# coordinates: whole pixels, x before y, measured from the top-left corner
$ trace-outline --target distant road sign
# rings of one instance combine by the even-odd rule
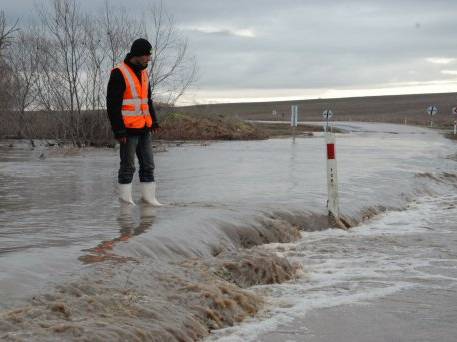
[[[427,113],[431,116],[433,116],[437,114],[438,112],[438,107],[433,105],[427,108]]]
[[[330,119],[333,115],[332,111],[328,109],[326,110],[324,110],[323,115],[324,118],[326,119]]]
[[[297,127],[298,123],[298,105],[292,105],[291,108],[291,126],[293,127]]]
[[[451,111],[451,114],[457,115],[457,107],[453,107]]]

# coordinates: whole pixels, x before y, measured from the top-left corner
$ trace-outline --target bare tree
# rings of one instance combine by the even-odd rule
[[[107,0],[105,2],[103,17],[101,21],[103,26],[105,35],[104,44],[103,44],[109,54],[110,67],[112,68],[123,59],[128,51],[133,40],[144,34],[140,22],[127,14],[129,13],[126,9],[112,7]]]
[[[82,116],[84,92],[83,87],[83,72],[87,57],[86,34],[87,16],[80,11],[76,0],[52,0],[52,6],[43,6],[39,11],[41,20],[47,31],[47,47],[43,50],[46,55],[46,65],[42,66],[44,88],[53,95],[44,104],[50,106],[49,110],[57,110],[68,114],[69,119],[67,126],[68,132],[73,142],[78,145],[83,144],[85,140],[84,131],[81,122]]]
[[[14,92],[12,91],[13,87],[13,73],[10,67],[4,59],[0,58],[0,112],[5,112],[11,109],[13,105],[14,97]]]
[[[147,22],[144,18],[142,24],[134,18],[128,16],[128,12],[120,8],[114,8],[106,0],[102,22],[105,32],[106,41],[104,45],[109,54],[110,66],[113,67],[123,59],[128,51],[133,40],[139,37],[147,37],[153,46],[153,53],[150,70],[151,89],[154,97],[167,104],[174,104],[197,78],[197,65],[195,59],[189,55],[188,42],[177,29],[173,18],[164,8],[162,3],[149,8]]]
[[[124,59],[132,42],[138,37],[148,37],[154,47],[150,75],[152,92],[155,99],[168,104],[174,104],[196,78],[196,64],[193,57],[189,56],[188,43],[177,29],[173,19],[164,9],[162,5],[151,7],[147,24],[138,17],[130,16],[128,11],[114,7],[106,0],[103,11],[90,15],[80,9],[78,0],[44,0],[37,9],[39,25],[21,30],[17,37],[17,42],[12,40],[14,33],[18,32],[17,23],[8,27],[5,14],[0,10],[0,111],[6,108],[14,109],[20,135],[27,137],[36,134],[39,121],[40,132],[45,132],[48,137],[53,134],[56,139],[70,140],[76,145],[83,145],[92,140],[102,140],[110,137],[109,124],[104,110],[105,104],[106,86],[111,68]],[[32,109],[41,109],[41,114],[28,113]],[[39,116],[49,121],[30,120]]]
[[[12,25],[8,25],[5,13],[2,9],[0,12],[0,106],[0,110],[3,111],[9,109],[14,98],[14,95],[11,90],[12,90],[13,75],[10,67],[7,63],[4,57],[4,52],[7,47],[12,43],[15,32],[19,29],[17,29],[18,20]]]
[[[85,79],[85,84],[84,88],[85,94],[85,107],[87,111],[85,113],[85,128],[86,138],[92,142],[101,140],[106,141],[111,137],[109,123],[106,117],[105,106],[106,85],[108,80],[109,72],[109,68],[111,65],[110,55],[106,53],[105,44],[108,40],[109,36],[105,33],[103,16],[91,16],[88,21],[86,27],[86,34],[87,58],[84,69]]]
[[[30,115],[27,115],[26,110],[36,109],[38,95],[37,86],[39,75],[40,53],[40,49],[43,44],[41,37],[37,32],[37,27],[30,27],[20,31],[15,40],[8,49],[7,54],[7,59],[12,71],[14,95],[13,106],[19,119],[18,124],[18,128],[19,136],[24,137],[30,137]]]
[[[169,104],[174,104],[197,78],[197,66],[194,56],[189,56],[188,45],[188,41],[180,33],[177,29],[173,18],[164,8],[162,2],[150,8],[150,26],[145,25],[145,29],[153,46],[153,52],[150,75],[152,92],[162,102]]]
[[[17,21],[12,25],[8,26],[8,25],[5,13],[2,9],[0,12],[0,58],[2,55],[2,51],[13,41],[13,37],[14,33],[19,29],[17,27],[19,20],[15,20]]]
[[[107,72],[105,70],[108,57],[102,46],[103,34],[103,28],[100,24],[100,19],[92,16],[85,27],[85,38],[87,50],[87,59],[85,65],[85,84],[84,88],[85,96],[85,109],[98,110],[103,108],[105,100],[104,97],[105,91],[104,91]]]

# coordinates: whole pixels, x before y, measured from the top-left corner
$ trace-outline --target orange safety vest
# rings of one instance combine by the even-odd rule
[[[153,121],[149,111],[148,100],[149,78],[147,70],[141,70],[141,84],[133,69],[123,62],[115,67],[120,70],[124,78],[126,88],[123,95],[122,110],[121,109],[124,124],[126,128],[137,128],[152,127]]]

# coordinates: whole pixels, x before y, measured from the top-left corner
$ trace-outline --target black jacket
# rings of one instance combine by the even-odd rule
[[[123,75],[119,69],[113,69],[110,76],[107,89],[107,97],[106,99],[108,116],[110,120],[112,129],[115,137],[125,137],[131,135],[141,135],[151,129],[147,127],[141,128],[126,128],[124,124],[121,111],[124,93],[126,86]],[[151,97],[151,89],[149,85],[148,94],[148,99],[149,111],[153,120],[153,127],[158,127],[158,121]],[[139,80],[141,80],[141,71],[145,68],[133,64],[129,62],[130,55],[129,57],[128,53],[124,61],[124,62],[133,69]]]

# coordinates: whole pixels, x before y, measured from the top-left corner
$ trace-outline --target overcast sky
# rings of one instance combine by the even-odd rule
[[[457,91],[457,1],[423,0],[363,0],[323,0],[319,1],[277,0],[163,0],[164,6],[174,17],[177,26],[189,40],[191,53],[196,56],[199,67],[199,80],[183,100],[189,103],[312,98]],[[0,0],[1,6],[11,19],[31,11],[36,0]],[[102,6],[102,0],[80,0],[82,7],[95,11]],[[147,4],[155,1],[129,0],[130,8],[140,12]],[[115,0],[111,3],[121,4],[125,1]]]

